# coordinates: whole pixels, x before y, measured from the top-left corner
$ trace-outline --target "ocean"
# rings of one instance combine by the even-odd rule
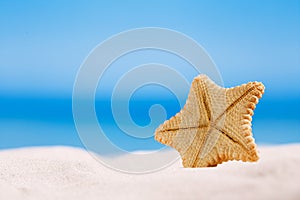
[[[0,98],[0,149],[6,149],[39,146],[62,146],[62,145],[85,148],[77,132],[74,122],[72,112],[72,99],[70,98],[37,97],[33,98],[29,97],[9,97],[5,96]],[[252,123],[252,128],[254,137],[258,145],[275,145],[293,143],[300,143],[300,105],[299,107],[300,98],[274,98],[266,96],[262,98],[255,110]],[[95,101],[95,106],[99,122],[105,134],[110,141],[118,147],[127,151],[132,151],[155,150],[162,148],[162,145],[154,140],[153,136],[146,138],[135,138],[124,133],[117,125],[113,117],[110,106],[111,104],[110,100],[103,99]],[[176,99],[169,99],[149,98],[145,99],[131,100],[129,106],[132,119],[138,126],[146,126],[151,120],[148,113],[150,107],[154,104],[161,104],[166,110],[166,117],[169,118],[177,113],[180,109],[180,105]],[[147,130],[151,132],[154,132],[155,126]],[[80,133],[84,135],[90,133]]]

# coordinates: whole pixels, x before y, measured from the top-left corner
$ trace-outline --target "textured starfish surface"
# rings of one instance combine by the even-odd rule
[[[215,166],[223,162],[231,160],[238,160],[254,162],[259,159],[257,150],[252,135],[251,123],[254,109],[259,100],[264,92],[264,85],[259,82],[252,82],[231,88],[223,88],[217,85],[205,75],[199,75],[193,80],[189,95],[185,105],[181,111],[158,127],[155,132],[155,139],[160,142],[176,149],[180,154],[182,158],[183,167],[210,167]]]

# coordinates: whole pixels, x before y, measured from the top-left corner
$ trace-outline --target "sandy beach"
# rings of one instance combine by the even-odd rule
[[[83,150],[69,147],[48,147],[28,148],[0,151],[0,199],[76,199],[80,200],[89,199],[232,199],[286,199],[300,199],[300,144],[282,146],[258,147],[261,159],[256,163],[228,162],[214,168],[186,169],[182,167],[180,160],[169,167],[154,173],[140,175],[126,174],[114,171],[97,162],[90,154]]]

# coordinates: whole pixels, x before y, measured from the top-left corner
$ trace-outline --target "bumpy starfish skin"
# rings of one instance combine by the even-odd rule
[[[208,167],[215,166],[223,162],[231,160],[238,160],[254,162],[259,159],[251,128],[252,115],[256,105],[264,92],[264,85],[259,82],[252,82],[231,88],[223,88],[218,86],[205,75],[198,75],[193,81],[187,101],[183,109],[173,117],[159,126],[155,132],[155,139],[160,142],[176,149],[181,155],[184,167]]]

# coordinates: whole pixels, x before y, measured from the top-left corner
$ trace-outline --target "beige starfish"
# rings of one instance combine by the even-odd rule
[[[238,160],[254,162],[258,160],[258,155],[252,134],[251,124],[253,112],[258,101],[264,92],[264,85],[259,82],[251,82],[232,88],[223,88],[218,86],[205,75],[200,75],[193,80],[189,95],[184,108],[172,118],[166,121],[156,129],[155,135],[155,139],[160,142],[176,149],[180,154],[182,158],[184,167],[208,167],[215,166],[223,162],[231,160]]]

